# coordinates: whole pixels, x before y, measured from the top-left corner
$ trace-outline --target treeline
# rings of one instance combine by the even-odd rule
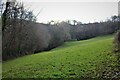
[[[100,35],[104,35],[111,34],[117,31],[120,27],[118,26],[120,19],[120,17],[118,16],[114,16],[110,19],[112,20],[105,21],[107,22],[94,23],[83,24],[74,20],[73,21],[74,24],[70,24],[72,23],[69,21],[64,22],[64,21],[60,23],[56,23],[52,24],[51,21],[49,24],[37,23],[33,20],[35,20],[35,17],[30,17],[31,16],[27,14],[27,16],[24,9],[20,9],[20,11],[19,15],[13,15],[11,18],[10,16],[9,18],[10,14],[16,13],[15,10],[13,10],[12,9],[13,13],[11,13],[11,8],[6,8],[4,12],[2,16],[2,36],[3,34],[2,41],[2,56],[3,60],[6,60],[14,58],[25,55],[36,53],[42,51],[49,50],[61,45],[66,41],[75,40],[83,40],[95,37]],[[19,7],[15,8],[17,9],[18,8],[19,10]],[[20,13],[24,12],[25,14]],[[11,7],[13,6],[9,6],[7,7]],[[8,4],[7,2],[6,5]],[[11,4],[10,2],[9,5]],[[31,15],[33,16],[33,14]],[[20,17],[21,15],[21,19]],[[25,15],[26,17],[24,17]],[[25,18],[27,17],[27,19]],[[52,22],[54,22],[53,20]],[[6,10],[7,9],[7,12]],[[17,17],[14,17],[15,16]]]
[[[66,41],[75,40],[82,40],[87,39],[101,35],[111,34],[117,31],[118,27],[117,22],[110,22],[94,23],[84,24],[76,25],[72,25],[65,22],[60,23],[57,25],[53,25],[47,24],[37,23],[30,21],[23,21],[21,25],[20,21],[21,22],[20,20],[10,20],[9,23],[12,23],[4,30],[3,31],[2,47],[3,53],[3,60],[5,60],[29,54],[31,54],[46,50],[49,50],[58,46],[59,46]]]

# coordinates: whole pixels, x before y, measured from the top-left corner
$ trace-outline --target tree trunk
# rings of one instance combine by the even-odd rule
[[[115,37],[115,52],[120,52],[120,31],[118,31]]]

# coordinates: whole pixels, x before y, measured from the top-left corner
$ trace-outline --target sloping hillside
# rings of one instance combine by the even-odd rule
[[[99,37],[87,40],[79,41],[72,41],[64,43],[63,45],[50,51],[42,52],[37,54],[29,55],[12,60],[4,62],[3,63],[3,77],[6,78],[42,78],[61,78],[80,77],[84,77],[88,78],[90,77],[94,78],[98,77],[102,77],[107,74],[109,76],[114,76],[114,73],[108,73],[113,70],[112,69],[111,67],[115,67],[116,65],[116,58],[113,52],[112,53],[113,43],[113,35],[111,35],[107,36]],[[116,70],[117,72],[117,69]]]

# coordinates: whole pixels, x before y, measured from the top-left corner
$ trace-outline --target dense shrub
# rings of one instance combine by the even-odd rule
[[[20,56],[33,53],[45,50],[48,47],[50,39],[51,39],[48,28],[45,25],[32,22],[27,21],[23,21],[21,25],[20,22],[22,21],[17,20],[16,23],[12,24],[10,24],[8,28],[3,31],[2,45],[3,55],[3,60],[4,60],[12,58],[19,56]],[[12,22],[13,22],[13,20],[9,21]]]
[[[71,29],[72,26],[69,26],[71,25],[65,22],[62,22],[57,26],[61,28],[60,29],[62,32],[63,37],[64,41],[68,41],[71,40],[71,33],[70,35],[71,31],[70,33]]]
[[[49,42],[49,46],[48,46],[47,50],[49,50],[56,47],[60,45],[64,42],[63,34],[61,28],[57,26],[53,25],[54,26],[48,25],[49,31],[50,36],[51,34],[51,38]]]

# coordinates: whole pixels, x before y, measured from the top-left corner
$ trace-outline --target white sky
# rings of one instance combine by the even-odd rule
[[[105,0],[107,1],[103,0],[104,1],[100,0],[89,0],[89,3],[88,0],[63,0],[65,1],[61,0],[48,0],[50,1],[46,0],[32,0],[28,2],[27,0],[21,0],[25,2],[25,6],[26,8],[30,8],[30,10],[33,10],[35,15],[37,15],[37,12],[38,14],[40,10],[41,12],[37,18],[38,20],[38,22],[45,22],[53,20],[57,21],[56,20],[62,21],[63,20],[75,20],[85,23],[99,21],[105,20],[111,16],[113,15],[117,15],[118,13],[118,0]]]

